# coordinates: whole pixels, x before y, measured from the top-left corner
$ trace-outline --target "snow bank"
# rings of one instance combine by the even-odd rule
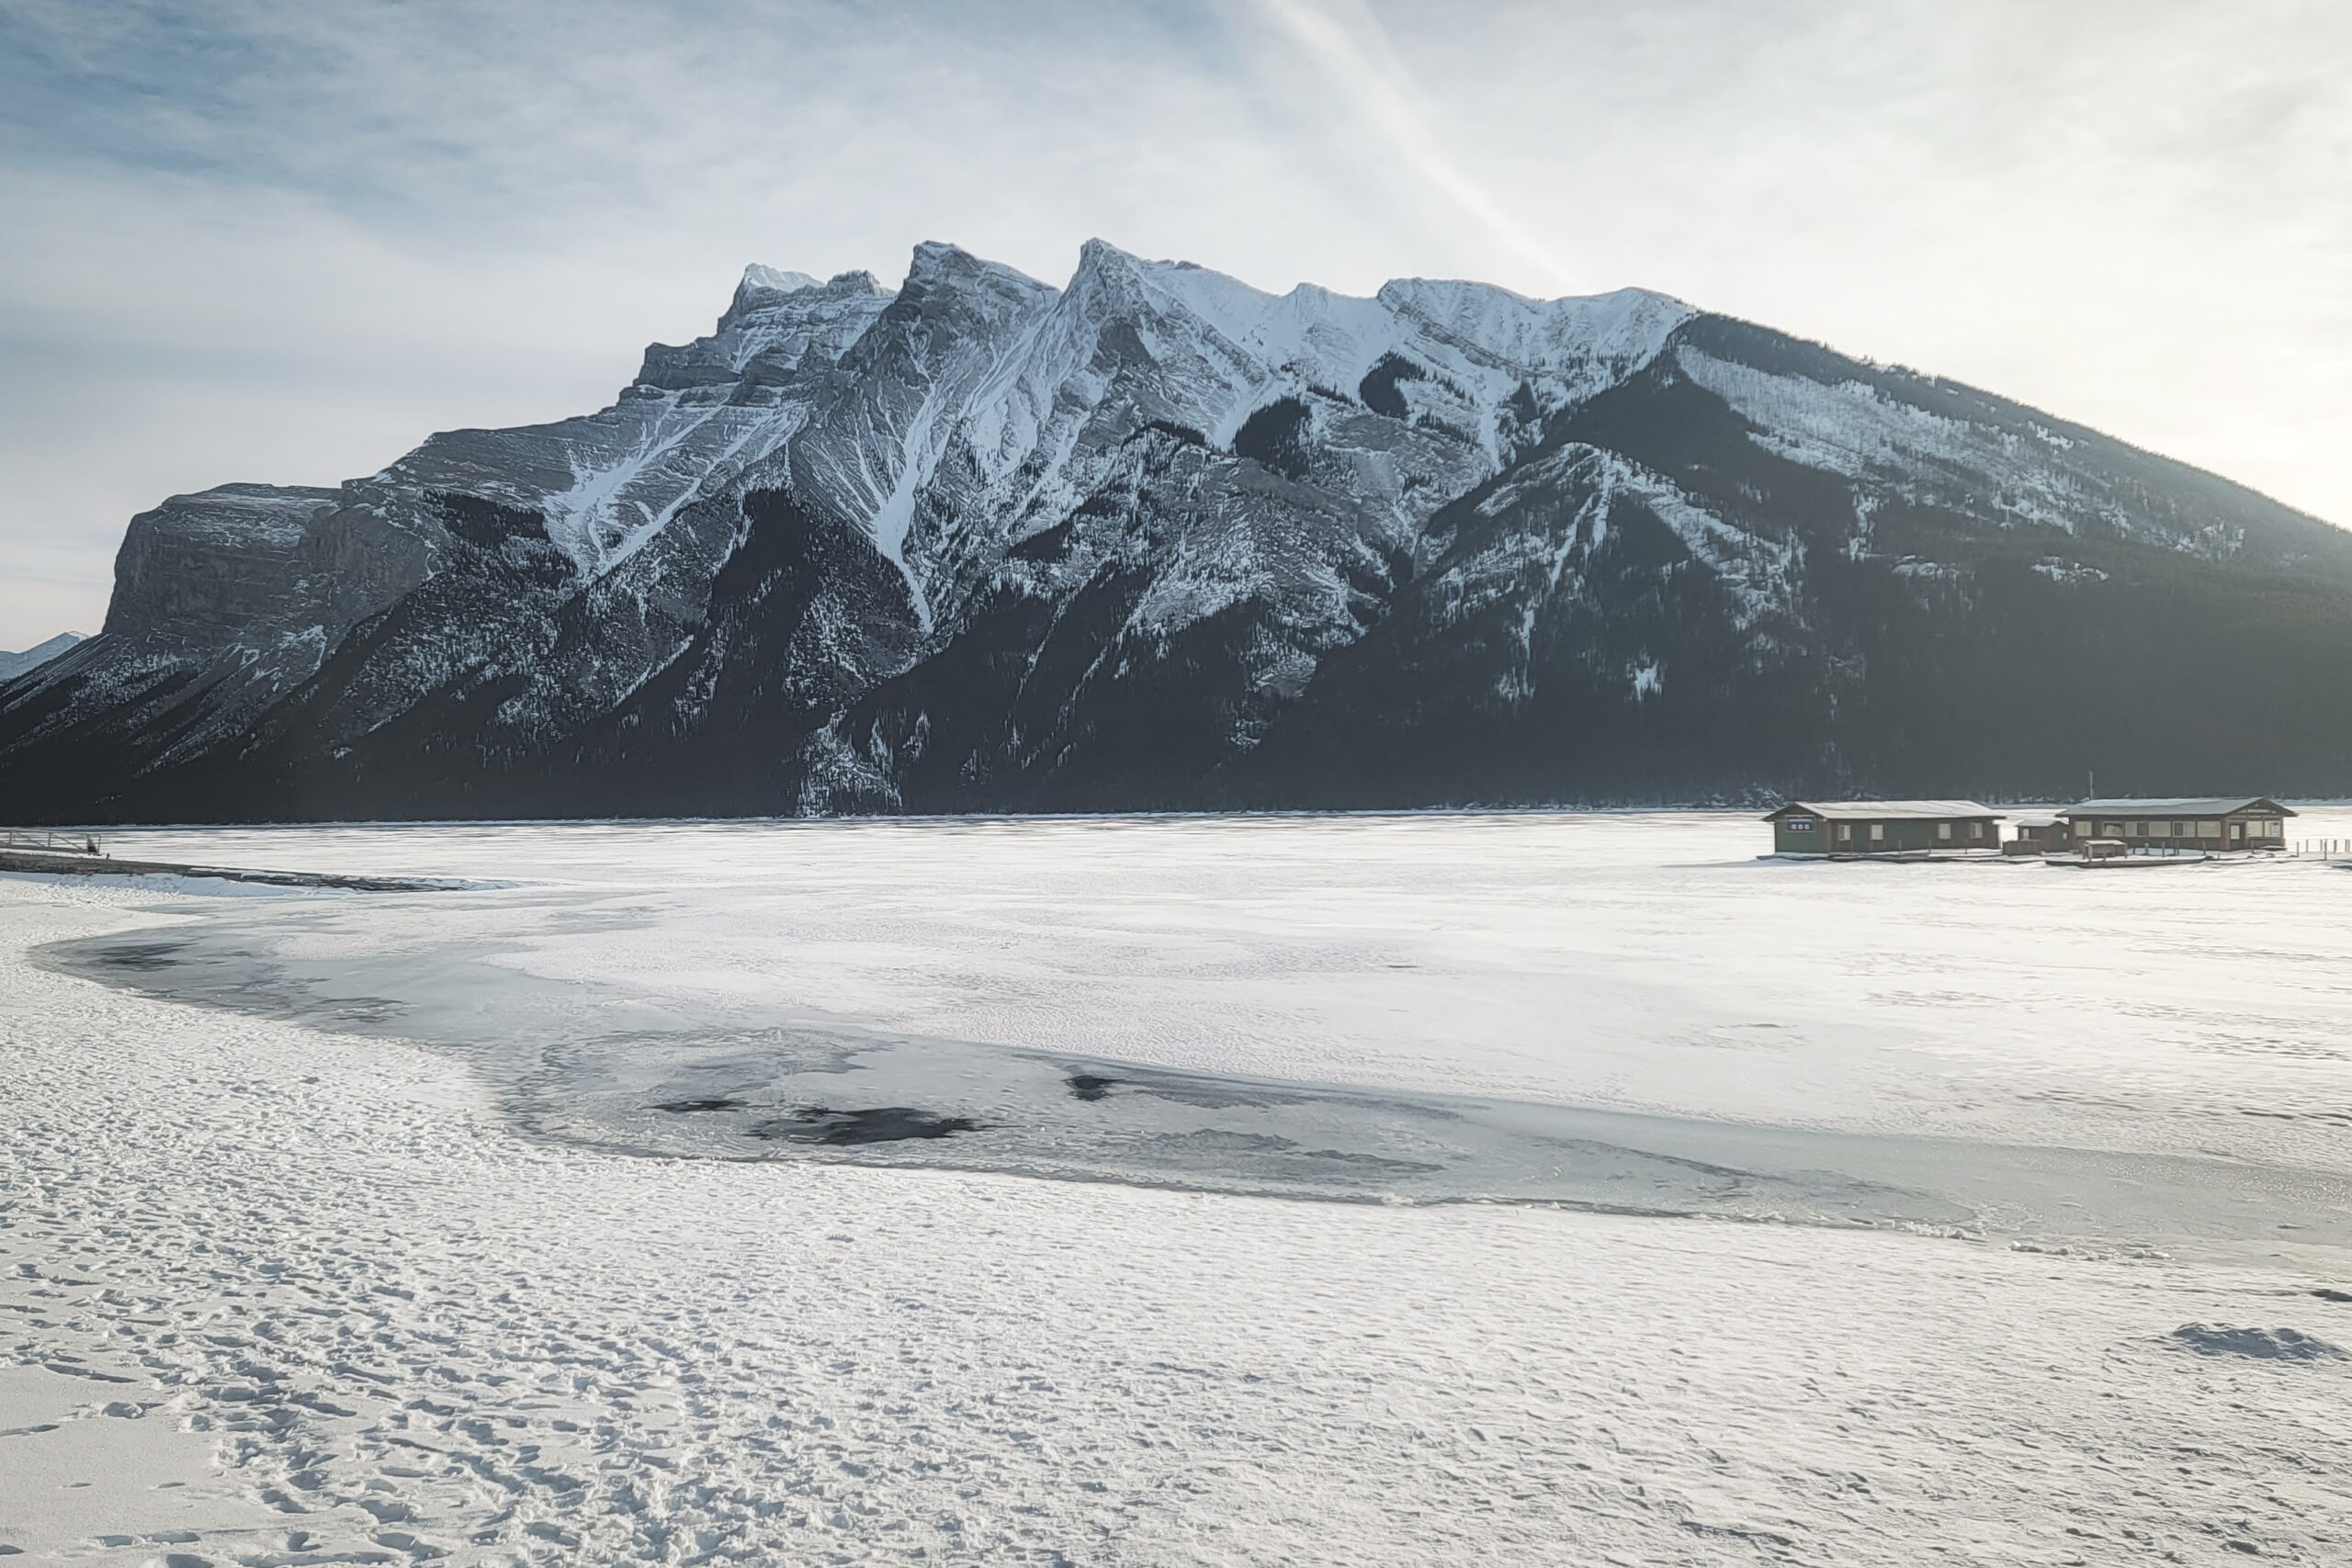
[[[209,1511],[97,1510],[42,1486],[43,1465],[0,1468],[0,1538],[32,1551],[254,1562],[375,1551],[458,1562],[866,1560],[1027,1561],[1057,1553],[1097,1562],[1559,1561],[1749,1562],[1764,1536],[1817,1553],[1891,1560],[1944,1542],[2003,1561],[2131,1529],[2182,1551],[2226,1536],[2272,1552],[2333,1555],[2349,1540],[2335,1363],[2222,1361],[2171,1351],[2163,1336],[2182,1320],[2232,1319],[2267,1281],[1831,1233],[1677,1225],[1526,1211],[1339,1209],[947,1175],[622,1159],[514,1142],[462,1076],[427,1056],[213,1013],[188,1014],[24,967],[23,942],[112,921],[47,889],[8,898],[7,1015],[7,1318],[12,1356],[110,1377],[50,1431],[0,1440],[53,1445],[135,1401],[142,1431],[194,1433],[212,1448]],[[2294,1513],[2267,1504],[2279,1463],[2304,1476]],[[2174,1462],[2194,1452],[2203,1487],[2174,1485]]]
[[[1306,1204],[933,1170],[635,1158],[514,1136],[481,1079],[434,1052],[90,984],[28,961],[28,949],[72,937],[153,942],[262,904],[10,880],[0,888],[0,1361],[72,1370],[78,1400],[20,1371],[0,1381],[0,1544],[95,1561],[307,1562],[356,1553],[449,1563],[841,1561],[1559,1564],[2067,1560],[2124,1539],[2144,1552],[2340,1561],[2352,1551],[2352,1361],[2241,1348],[2347,1341],[2342,1252],[2283,1240],[2239,1263],[2064,1256],[1888,1233],[1666,1221],[1514,1207]],[[1898,1112],[1860,1055],[1706,1036],[1687,1012],[1659,1026],[1678,1060],[1643,1074],[1637,1038],[1577,1066],[1557,1042],[1639,1021],[1645,954],[1697,942],[1693,993],[1781,1006],[1806,987],[1756,988],[1788,955],[1765,911],[1856,948],[1827,980],[1864,1018],[1958,1015],[1987,1047],[1947,1059],[1939,1094],[1973,1082],[1987,1101],[2032,1078],[2023,1033],[2058,1088],[2093,1080],[2129,1032],[1896,995],[1972,991],[1990,907],[2055,945],[2034,986],[2073,963],[2067,920],[2094,943],[2120,899],[2210,884],[2197,938],[2188,903],[2143,912],[2168,963],[2222,943],[2269,971],[2271,1037],[2318,1029],[2295,976],[2332,936],[2222,919],[2260,886],[2293,915],[2295,866],[2100,881],[2018,869],[1819,868],[1711,860],[1683,827],[1662,888],[1656,824],[1589,822],[1574,856],[1548,857],[1511,822],[1454,827],[1507,851],[1416,891],[1397,858],[1422,826],[1355,823],[1309,887],[1281,889],[1316,838],[1295,825],[1069,824],[1051,830],[1120,848],[1130,881],[1025,826],[868,827],[864,837],[707,827],[200,835],[203,858],[475,876],[513,871],[519,845],[550,883],[595,893],[510,947],[507,963],[688,976],[644,998],[737,995],[778,982],[879,1014],[943,1008],[966,976],[997,974],[966,1015],[1002,1030],[1074,1027],[1120,993],[1169,1055],[1247,1051],[1290,1024],[1293,1061],[1362,1077],[1407,1073],[1408,1036],[1394,1022],[1346,1055],[1350,1026],[1403,1005],[1447,1010],[1464,1070],[1492,1078],[1568,1072],[1703,1102],[1725,1091],[1696,1068],[1764,1052],[1840,1116]],[[136,1487],[79,1499],[59,1450],[109,1427],[154,1437]],[[1552,1044],[1513,1055],[1479,988],[1526,971],[1551,1000]],[[449,907],[448,896],[288,895],[323,934]],[[722,922],[670,926],[682,865],[776,892]],[[2162,1047],[2211,1021],[2192,1009],[2132,1025],[2159,1055],[2117,1092],[2143,1105],[2197,1052]],[[1705,888],[1746,887],[1744,944],[1711,935]],[[1585,1004],[1559,977],[1616,971],[1634,988]],[[2212,974],[2150,1002],[2239,1006]],[[1964,1037],[1928,1030],[1899,1046],[1910,1072]],[[1423,956],[1442,961],[1417,991],[1380,984]],[[1498,915],[1493,879],[1519,864],[1518,913]],[[2293,1079],[2246,1051],[2246,1077],[2274,1092]],[[1094,879],[1091,915],[1068,900],[1062,877]]]

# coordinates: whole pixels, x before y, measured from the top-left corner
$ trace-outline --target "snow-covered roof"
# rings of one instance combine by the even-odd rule
[[[2164,798],[2116,798],[2082,801],[2059,812],[2060,816],[2222,816],[2256,809],[2287,817],[2296,814],[2267,797],[2167,797]]]
[[[1825,802],[1802,801],[1790,803],[1765,818],[1769,820],[1788,815],[1803,813],[1832,820],[1884,820],[1927,818],[1992,818],[2002,816],[1978,802],[1962,799],[1905,800]]]

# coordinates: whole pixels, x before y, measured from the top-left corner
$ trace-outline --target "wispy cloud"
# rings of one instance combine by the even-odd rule
[[[1434,123],[1436,109],[1398,57],[1377,16],[1361,0],[1249,0],[1250,5],[1286,37],[1322,72],[1365,127],[1388,147],[1408,171],[1485,231],[1498,247],[1531,266],[1562,291],[1577,281],[1551,249],[1525,230],[1448,149]]]

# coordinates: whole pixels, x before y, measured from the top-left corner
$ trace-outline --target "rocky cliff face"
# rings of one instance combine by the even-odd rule
[[[1304,287],[1276,298],[1193,265],[1143,261],[1095,242],[1060,289],[941,244],[921,246],[900,288],[752,268],[710,337],[654,348],[613,407],[552,426],[441,434],[380,473],[329,491],[230,485],[133,519],[104,635],[0,689],[0,807],[25,819],[1364,806],[1690,798],[1787,790],[2064,793],[2087,766],[2150,790],[2352,788],[2352,714],[2325,674],[2352,651],[2352,537],[2238,488],[1975,390],[1858,362],[1646,292],[1534,302],[1479,284],[1397,281],[1367,300]]]

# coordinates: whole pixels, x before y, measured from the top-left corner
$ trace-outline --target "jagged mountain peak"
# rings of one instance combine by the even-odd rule
[[[1404,278],[1385,283],[1375,298],[1426,334],[1474,356],[1507,363],[1555,367],[1595,356],[1621,363],[1645,362],[1676,327],[1698,313],[1692,307],[1670,296],[1645,289],[1625,288],[1597,295],[1535,299],[1493,285],[1464,280]]]
[[[842,362],[854,375],[931,379],[956,375],[952,367],[963,355],[995,352],[1001,341],[1049,309],[1060,291],[1006,265],[986,260],[947,242],[925,242],[914,247],[905,281],[876,318],[874,330],[850,347]]]
[[[887,297],[893,292],[878,281],[873,273],[865,269],[851,269],[834,275],[820,287],[830,291],[870,294]]]
[[[1649,361],[1679,325],[1696,312],[1679,299],[1640,288],[1539,301],[1485,283],[1395,279],[1367,299],[1303,282],[1278,295],[1195,263],[1143,259],[1100,239],[1088,242],[1068,292],[1097,316],[1156,323],[1148,345],[1186,354],[1170,322],[1193,322],[1213,336],[1190,344],[1191,355],[1244,392],[1214,411],[1196,405],[1193,416],[1214,441],[1228,442],[1244,420],[1272,398],[1318,390],[1351,399],[1377,373],[1377,409],[1398,418],[1435,420],[1470,432],[1498,462],[1505,446],[1500,410],[1527,386],[1541,408],[1554,411],[1596,393]],[[1400,393],[1397,377],[1428,384]]]
[[[867,297],[888,298],[890,291],[881,287],[870,272],[860,270],[845,271],[822,281],[808,274],[781,270],[755,263],[748,265],[728,308],[718,321],[722,329],[730,321],[776,310],[807,311],[817,307],[813,297],[854,299]]]
[[[59,659],[86,639],[83,634],[68,630],[58,634],[21,651],[0,651],[0,682],[7,682]]]
[[[739,288],[742,289],[775,292],[794,292],[820,286],[813,276],[796,271],[781,270],[758,263],[751,263],[745,267]]]
[[[1032,301],[1048,299],[1059,292],[1048,285],[1002,263],[985,259],[952,243],[930,241],[914,245],[901,294],[925,295],[942,290],[953,294],[985,294]]]
[[[843,272],[820,284],[805,275],[775,273],[754,263],[709,335],[683,345],[650,344],[634,387],[643,391],[673,393],[734,385],[748,376],[766,386],[779,385],[812,355],[828,366],[858,339],[894,296],[865,271]],[[771,287],[752,281],[754,273],[801,280],[791,288]]]
[[[1146,257],[1098,238],[1085,242],[1069,288],[1072,292],[1091,292],[1112,308],[1186,313],[1211,326],[1239,347],[1253,338],[1268,317],[1283,311],[1301,316],[1377,313],[1373,302],[1339,294],[1310,283],[1301,283],[1285,294],[1276,294],[1196,262]]]

